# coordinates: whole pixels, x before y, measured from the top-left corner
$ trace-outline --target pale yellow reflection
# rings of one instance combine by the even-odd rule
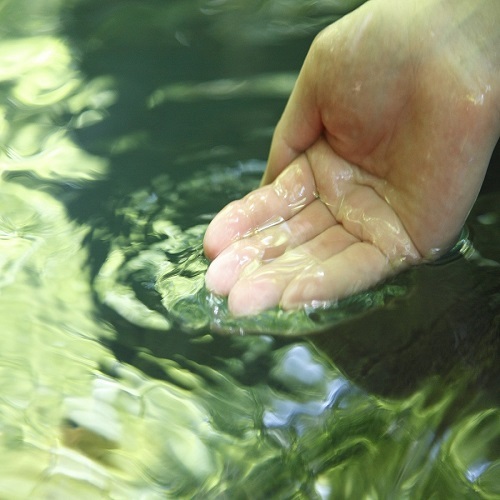
[[[0,172],[20,171],[33,173],[38,178],[82,182],[102,178],[106,173],[108,165],[104,160],[90,155],[74,144],[68,132],[73,127],[82,127],[92,125],[106,117],[106,109],[117,99],[112,80],[105,76],[86,83],[76,66],[71,51],[63,40],[48,35],[0,41],[0,82],[6,83],[8,104],[0,107],[0,139],[4,145],[0,153]],[[55,109],[71,113],[73,117],[65,128],[55,124],[52,118]]]
[[[289,95],[294,86],[297,75],[294,73],[277,73],[271,74],[258,75],[244,79],[224,79],[204,82],[196,84],[188,82],[172,84],[156,90],[150,97],[148,101],[149,107],[153,108],[167,101],[190,101],[200,99],[227,99],[252,96],[281,97],[285,98]]]

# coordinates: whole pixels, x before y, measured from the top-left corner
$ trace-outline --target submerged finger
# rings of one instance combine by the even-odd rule
[[[230,291],[242,273],[248,274],[250,270],[254,270],[263,264],[271,262],[280,257],[287,251],[315,238],[329,227],[337,225],[335,220],[326,206],[319,200],[315,200],[289,220],[261,231],[253,235],[236,241],[218,255],[208,268],[205,281],[208,289],[219,295],[228,295]]]
[[[285,309],[292,309],[315,304],[335,301],[353,294],[370,288],[395,272],[395,267],[377,247],[365,242],[357,242],[327,260],[309,268],[305,272],[298,275],[291,281],[283,292],[281,299],[281,306]],[[398,265],[400,270],[403,265]]]
[[[280,257],[263,265],[254,267],[250,266],[236,279],[229,293],[229,307],[232,313],[238,316],[255,314],[269,308],[279,305],[282,301],[282,296],[290,284],[299,276],[306,276],[310,273],[314,275],[318,266],[333,255],[343,251],[351,245],[355,244],[358,240],[347,232],[342,226],[336,225],[328,228],[311,240],[297,247],[289,249]]]

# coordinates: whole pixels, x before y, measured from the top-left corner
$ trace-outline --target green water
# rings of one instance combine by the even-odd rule
[[[207,265],[200,246],[208,222],[221,207],[255,187],[262,171],[271,135],[314,33],[358,2],[209,0],[177,1],[3,0],[0,9],[0,499],[312,498],[355,499],[500,498],[499,326],[500,322],[500,219],[498,159],[494,159],[480,197],[467,223],[473,248],[464,243],[454,260],[442,265],[417,268],[329,309],[287,313],[271,311],[253,319],[235,321],[228,315],[224,301],[205,293],[202,277]]]

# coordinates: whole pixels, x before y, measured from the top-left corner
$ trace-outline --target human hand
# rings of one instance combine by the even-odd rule
[[[204,242],[206,255],[213,260],[206,277],[207,287],[217,294],[229,296],[229,309],[236,315],[253,314],[278,304],[287,308],[332,301],[367,288],[405,266],[440,256],[454,243],[479,190],[500,127],[498,61],[480,42],[486,30],[497,30],[490,17],[459,1],[451,7],[447,1],[372,0],[322,32],[312,45],[284,113],[276,129],[262,187],[225,208],[210,224]],[[499,9],[491,0],[484,0],[498,19]]]

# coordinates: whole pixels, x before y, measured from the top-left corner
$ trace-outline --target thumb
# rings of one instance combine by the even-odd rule
[[[271,182],[298,156],[314,143],[321,134],[323,129],[320,110],[317,105],[316,88],[316,82],[308,64],[309,55],[303,66],[282,116],[275,129],[272,140],[266,169],[261,184],[267,184]]]

